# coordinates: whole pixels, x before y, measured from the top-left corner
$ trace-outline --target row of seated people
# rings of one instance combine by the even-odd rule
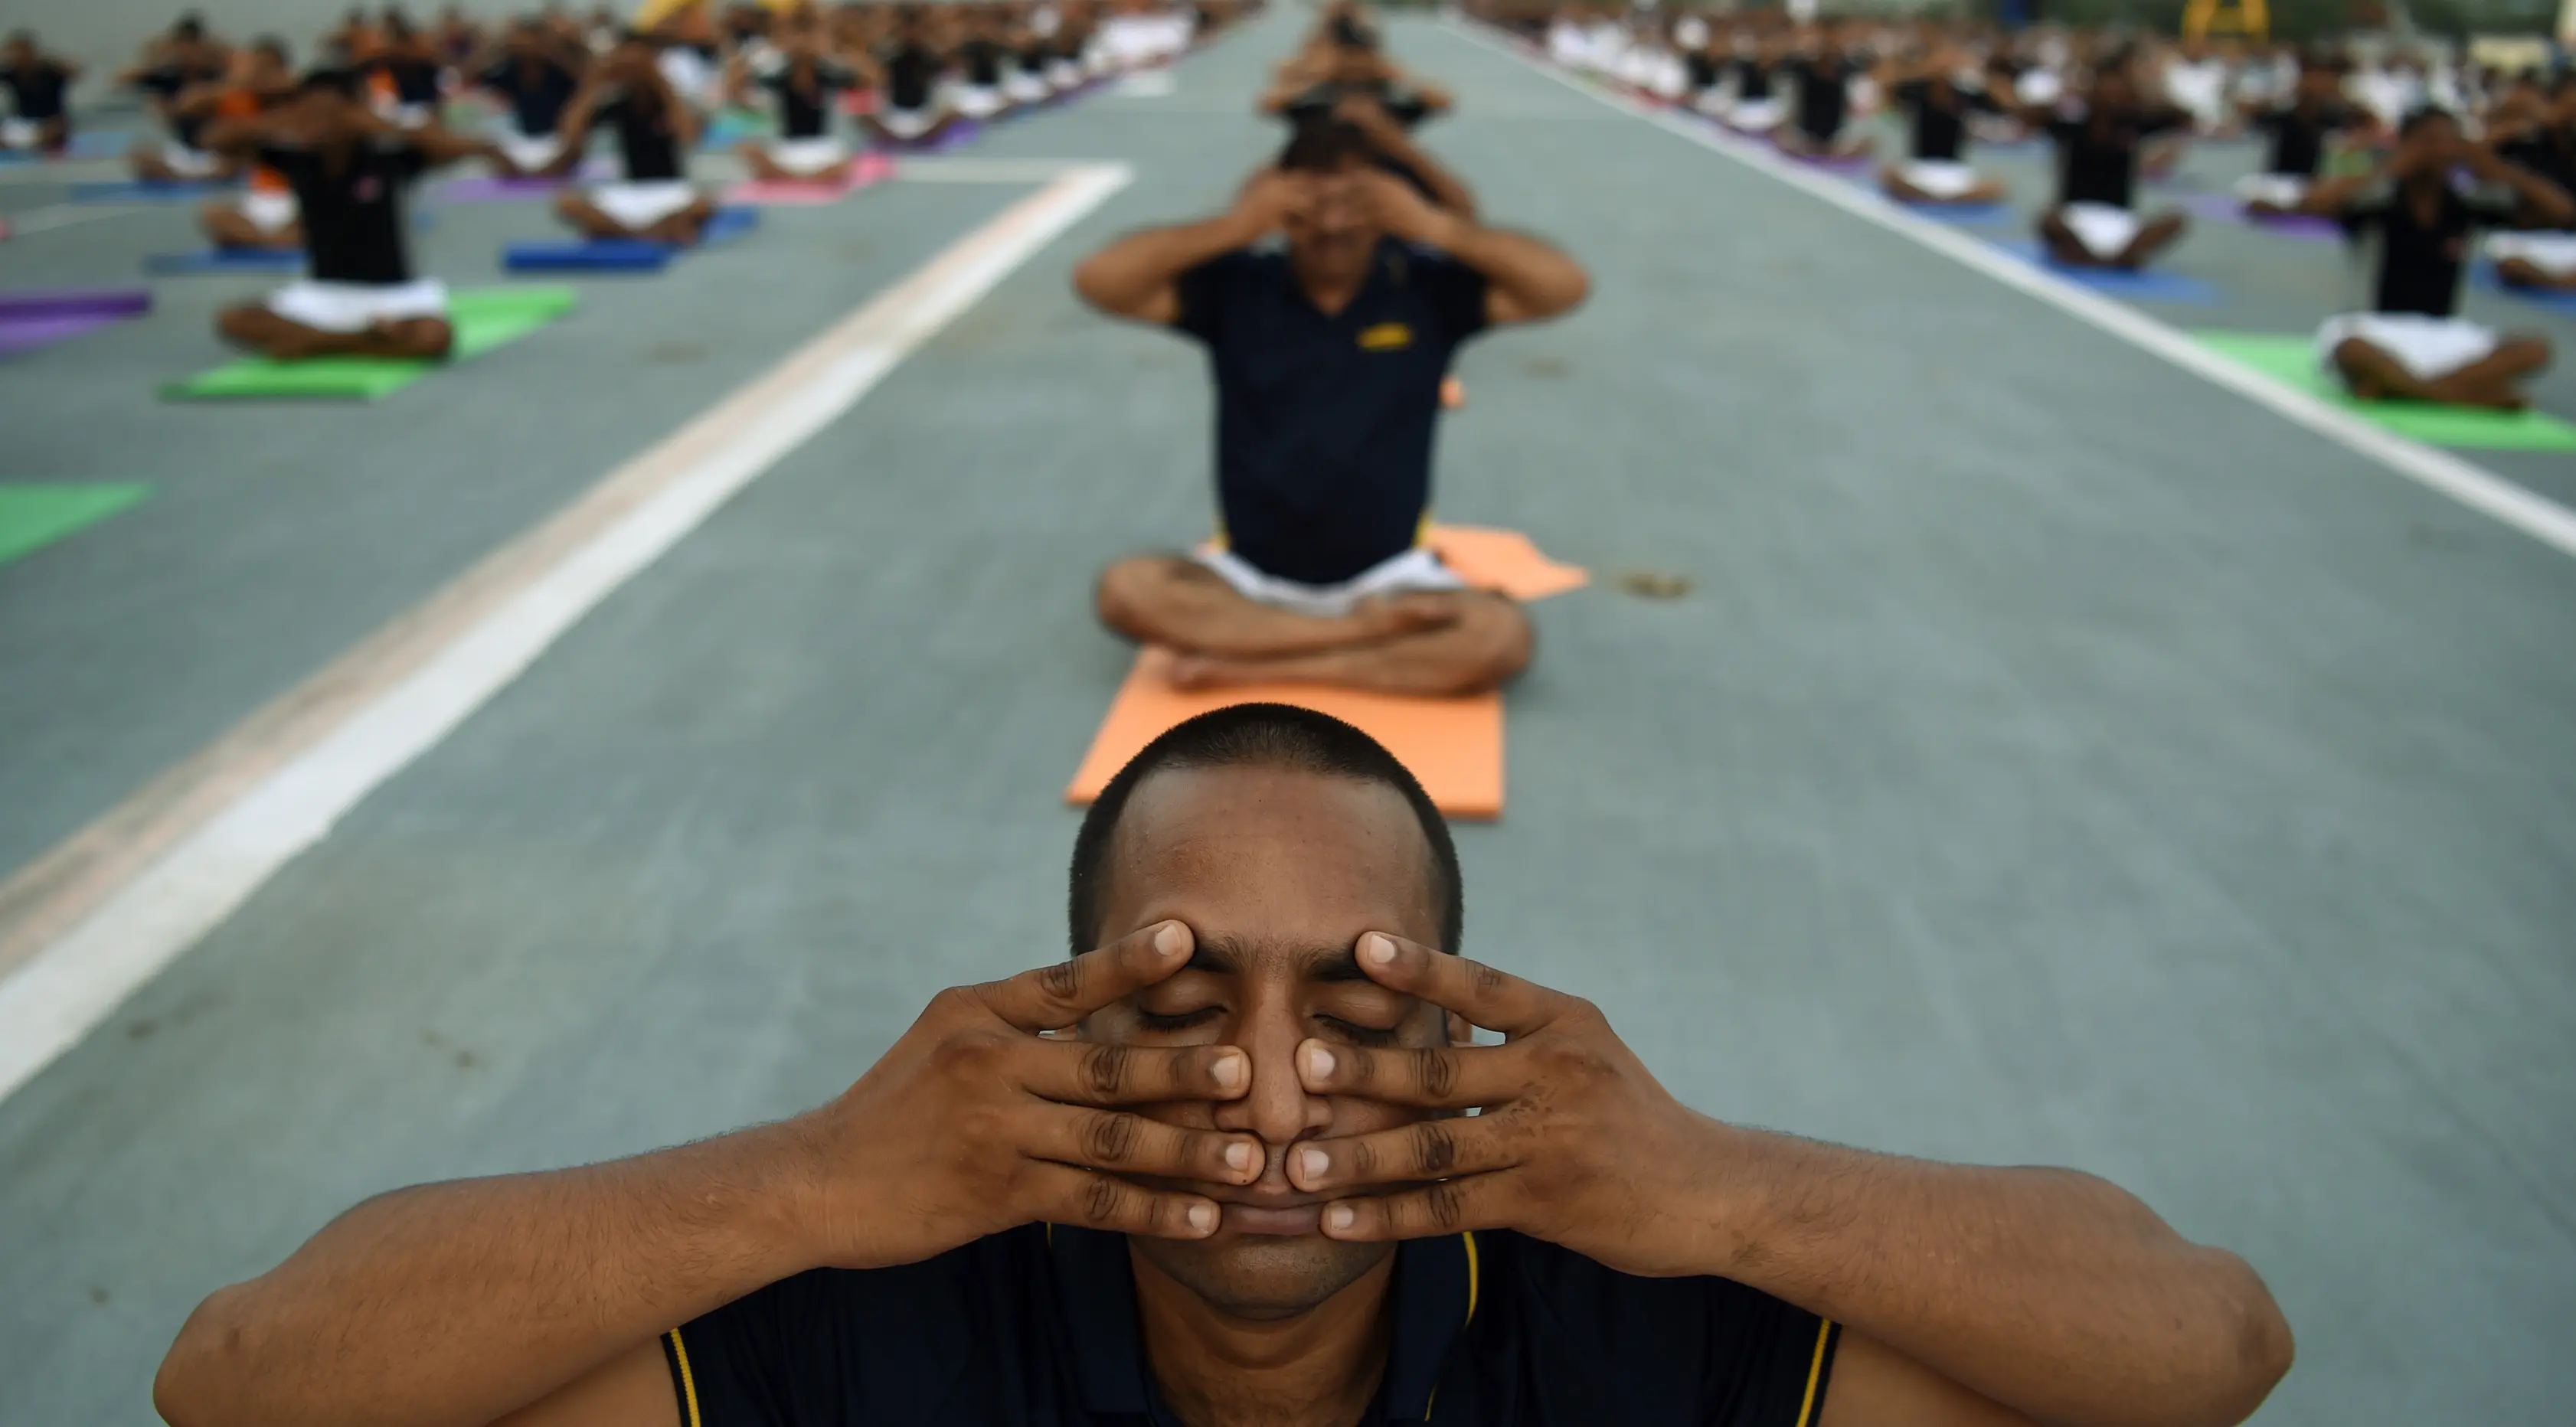
[[[2322,365],[2357,394],[2510,409],[2527,404],[2521,382],[2550,361],[2549,343],[2536,333],[2505,333],[2458,315],[2460,290],[2479,241],[2506,286],[2576,290],[2576,76],[2513,78],[2481,87],[2493,100],[2475,119],[2426,106],[2389,125],[2353,100],[2355,67],[2330,51],[2289,62],[2289,90],[2238,94],[2231,123],[2265,139],[2262,167],[2235,186],[2249,216],[2331,218],[2369,250],[2370,304],[2321,323],[2317,343]],[[2067,268],[2139,269],[2174,246],[2189,228],[2181,211],[2140,212],[2137,189],[2178,137],[2211,132],[2208,112],[2175,102],[2167,67],[2139,48],[2101,50],[2035,102],[2027,78],[1965,36],[1925,23],[1883,59],[1857,49],[1869,26],[1830,22],[1795,33],[1795,46],[1762,72],[1790,82],[1768,134],[1789,155],[1829,160],[1864,158],[1873,142],[1861,105],[1881,99],[1905,121],[1909,150],[1879,174],[1889,196],[1916,205],[1996,203],[2007,187],[1967,162],[1974,139],[2043,135],[2055,149],[2055,190],[2036,223],[2049,260]]]
[[[565,172],[597,131],[606,133],[616,172],[611,180],[563,191],[555,206],[562,219],[585,237],[692,244],[716,210],[711,197],[686,176],[704,116],[665,63],[672,44],[657,33],[631,32],[574,68],[540,26],[514,26],[495,67],[541,69],[559,92],[547,157],[532,151],[521,111],[499,132],[475,136],[451,130],[435,117],[386,112],[363,66],[326,65],[296,77],[282,44],[266,40],[226,56],[229,80],[194,135],[219,172],[251,175],[249,192],[208,205],[203,220],[219,243],[304,250],[306,278],[220,316],[220,333],[237,344],[281,360],[328,355],[440,357],[453,347],[443,284],[415,273],[407,238],[406,208],[413,183],[430,168],[477,159],[503,174]],[[750,153],[754,173],[783,178],[819,176],[816,149],[832,149],[846,167],[847,150],[826,127],[843,111],[838,99],[876,69],[874,56],[840,56],[825,26],[809,10],[785,14],[729,61],[728,90],[768,92],[782,115],[780,138]],[[911,42],[930,21],[908,10],[897,17],[897,45]]]

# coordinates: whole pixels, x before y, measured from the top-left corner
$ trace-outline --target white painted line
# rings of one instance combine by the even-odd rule
[[[0,1098],[5,1098],[73,1045],[370,793],[434,746],[533,663],[556,639],[790,452],[849,409],[905,357],[1133,178],[1126,165],[1095,164],[1068,172],[978,229],[694,420],[606,477],[571,506],[492,556],[189,763],[184,786],[148,788],[149,809],[113,812],[64,848],[82,851],[69,865],[33,865],[0,893],[28,885],[49,894],[16,898],[36,924],[60,927],[0,983]],[[157,853],[120,868],[120,847]]]
[[[1462,22],[1449,22],[1451,29],[1472,42],[1504,54],[1558,83],[1767,174],[1829,204],[1903,236],[2236,393],[2409,479],[2572,555],[2576,555],[2576,513],[2469,461],[2370,424],[2330,404],[2247,370],[2203,348],[2183,332],[2124,304],[2087,290],[1955,229],[1917,216],[1867,190],[1785,159],[1763,146],[1618,95],[1597,90]]]

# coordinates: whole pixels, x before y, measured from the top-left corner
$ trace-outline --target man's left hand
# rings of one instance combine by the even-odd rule
[[[1722,1272],[1732,1246],[1711,1206],[1722,1176],[1726,1127],[1681,1105],[1660,1085],[1590,1003],[1418,944],[1372,932],[1359,938],[1356,960],[1371,979],[1507,1036],[1502,1046],[1380,1051],[1308,1039],[1298,1050],[1299,1077],[1310,1094],[1349,1096],[1447,1113],[1399,1129],[1299,1144],[1288,1154],[1288,1177],[1307,1192],[1344,1193],[1321,1216],[1325,1234],[1344,1241],[1400,1239],[1504,1227],[1559,1244],[1622,1271],[1651,1277]]]
[[[1359,177],[1371,211],[1383,231],[1396,239],[1436,247],[1448,247],[1460,220],[1429,202],[1413,186],[1386,172],[1372,170]]]

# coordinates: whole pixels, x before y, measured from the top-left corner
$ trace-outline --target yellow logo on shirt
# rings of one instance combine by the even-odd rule
[[[1412,344],[1413,334],[1409,326],[1400,322],[1389,322],[1372,326],[1361,331],[1358,336],[1358,344],[1361,349],[1371,351],[1403,350]]]

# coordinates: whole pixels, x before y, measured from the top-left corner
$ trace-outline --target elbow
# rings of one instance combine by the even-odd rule
[[[2204,1411],[2193,1417],[2214,1427],[2232,1427],[2252,1416],[2292,1367],[2296,1346],[2290,1325],[2265,1284],[2251,1266],[2233,1253],[2209,1249],[2217,1310],[2212,1316]]]
[[[226,1360],[238,1349],[238,1327],[228,1322],[222,1303],[230,1289],[212,1295],[191,1314],[157,1370],[152,1385],[153,1406],[161,1419],[173,1427],[218,1427],[224,1419],[219,1407]]]

